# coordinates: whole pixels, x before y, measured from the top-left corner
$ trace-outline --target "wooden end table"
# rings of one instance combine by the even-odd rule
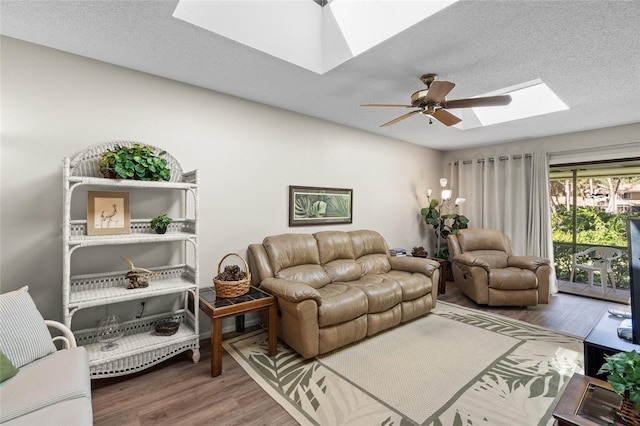
[[[620,404],[620,398],[612,389],[610,384],[602,380],[592,377],[579,374],[574,374],[570,380],[553,412],[553,416],[559,426],[606,426],[614,424],[618,424],[615,419],[615,411]]]
[[[277,352],[277,314],[276,301],[275,297],[264,291],[252,286],[248,293],[234,298],[215,298],[215,292],[211,289],[204,289],[199,292],[199,307],[211,320],[212,325],[211,338],[211,376],[216,377],[220,375],[222,371],[222,318],[232,316],[240,315],[264,309],[268,309],[268,352],[269,356],[274,356]]]
[[[446,294],[446,277],[447,261],[444,259],[428,257],[428,259],[433,260],[439,262],[440,266],[439,271],[438,294]]]

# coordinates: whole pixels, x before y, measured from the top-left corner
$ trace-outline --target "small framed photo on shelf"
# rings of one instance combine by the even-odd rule
[[[353,204],[352,195],[352,189],[329,188],[298,186],[289,186],[289,226],[323,225],[340,224],[348,224],[352,223],[352,208]]]
[[[126,234],[131,233],[130,222],[129,192],[106,192],[88,191],[87,219],[87,235],[103,235]]]

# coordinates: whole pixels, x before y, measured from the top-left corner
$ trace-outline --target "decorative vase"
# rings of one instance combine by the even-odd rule
[[[110,351],[118,347],[118,344],[114,342],[124,335],[124,331],[121,319],[116,315],[108,315],[100,320],[97,329],[97,341],[106,344],[100,349],[104,351]]]

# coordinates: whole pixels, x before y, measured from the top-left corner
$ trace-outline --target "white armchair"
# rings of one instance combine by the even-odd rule
[[[588,272],[589,286],[593,286],[593,279],[594,273],[599,273],[601,277],[602,292],[605,293],[607,289],[607,276],[609,276],[613,290],[615,291],[615,277],[612,268],[612,263],[623,255],[621,250],[610,247],[593,247],[574,254],[572,258],[572,267],[569,281],[573,283],[577,268]]]

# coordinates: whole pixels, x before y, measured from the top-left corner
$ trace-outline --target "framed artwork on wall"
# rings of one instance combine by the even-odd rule
[[[289,226],[331,225],[332,224],[348,224],[352,223],[353,189],[328,188],[301,186],[289,186]]]
[[[131,233],[130,224],[129,192],[108,192],[88,191],[87,219],[87,235],[103,235],[126,234]]]

